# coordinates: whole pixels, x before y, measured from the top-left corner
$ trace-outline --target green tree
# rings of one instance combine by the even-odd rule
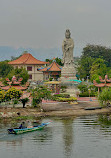
[[[10,65],[9,65],[7,61],[3,61],[1,62],[0,63],[0,77],[4,78],[5,77],[9,74],[7,73],[10,73],[13,69],[14,68]]]
[[[62,65],[63,67],[62,59],[57,57],[57,59],[56,57],[53,61],[53,59],[47,59],[44,61],[51,63],[55,60],[61,67]]]
[[[110,88],[106,88],[100,93],[98,98],[101,104],[106,106],[108,102],[109,103],[111,100],[111,89]]]
[[[10,73],[9,71],[9,74],[6,76],[11,80],[13,76],[16,76],[17,79],[22,78],[23,78],[22,83],[23,84],[25,84],[29,78],[28,71],[24,68],[15,68],[17,69],[13,69]]]
[[[83,79],[87,79],[87,77],[88,75],[90,79],[90,72],[92,65],[94,61],[94,59],[90,57],[83,57],[79,60],[78,65],[79,63],[77,70],[77,74],[79,75],[80,79],[85,78]]]
[[[94,79],[97,83],[100,83],[99,75],[98,74],[94,74],[91,76],[91,79],[92,83]]]
[[[63,66],[62,59],[57,57],[56,59],[55,59],[57,63],[61,66]]]
[[[95,59],[95,61],[93,62],[90,72],[90,77],[92,82],[95,76],[96,77],[98,78],[98,76],[100,76],[104,78],[105,74],[106,76],[107,70],[107,66],[106,68],[105,61],[103,59],[99,58]],[[97,79],[96,78],[96,80],[97,80]]]
[[[96,58],[100,58],[104,59],[105,63],[107,67],[111,67],[111,48],[108,48],[104,46],[98,45],[94,45],[88,44],[84,49],[83,47],[82,58],[87,57]]]
[[[22,101],[23,107],[24,108],[25,108],[25,104],[30,100],[27,98],[20,99],[21,103]]]
[[[39,105],[40,101],[41,103],[43,98],[46,99],[50,99],[51,97],[51,93],[46,87],[42,86],[41,86],[39,87],[38,87],[33,90],[32,90],[33,104],[32,102],[33,106],[37,106],[38,103]]]
[[[107,74],[110,79],[111,77],[111,67],[107,68]]]
[[[85,84],[80,84],[79,83],[78,88],[81,92],[81,93],[88,92],[88,86]]]

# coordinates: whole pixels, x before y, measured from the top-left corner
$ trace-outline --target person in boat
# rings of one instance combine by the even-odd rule
[[[19,129],[22,129],[23,128],[22,123],[21,123],[19,127]]]
[[[22,122],[20,126],[18,127],[21,129],[26,128],[25,122]]]

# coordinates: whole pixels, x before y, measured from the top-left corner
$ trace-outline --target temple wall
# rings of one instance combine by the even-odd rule
[[[29,79],[29,81],[36,81],[40,80],[43,81],[43,72],[38,71],[37,68],[41,67],[39,66],[41,65],[11,65],[15,68],[18,68],[16,67],[21,68],[22,68],[22,67],[26,69],[27,71],[27,67],[32,67],[32,70],[27,72],[29,73],[27,74],[32,75],[32,79]]]

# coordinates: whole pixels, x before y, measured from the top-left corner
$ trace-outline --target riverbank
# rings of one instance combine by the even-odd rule
[[[85,110],[85,108],[96,107],[100,106],[97,100],[93,100],[95,101],[81,101],[77,103],[71,103],[73,104],[65,103],[49,103],[45,103],[41,105],[41,109],[39,111],[35,108],[29,108],[31,107],[25,108],[13,108],[5,107],[0,108],[0,117],[1,119],[8,118],[14,118],[19,119],[33,117],[39,118],[42,117],[68,117],[72,116],[77,117],[75,116],[89,115],[100,114],[111,113],[111,108],[106,108],[91,110]]]

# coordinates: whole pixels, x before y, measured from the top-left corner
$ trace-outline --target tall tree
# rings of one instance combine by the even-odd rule
[[[79,65],[77,69],[78,72],[76,73],[80,76],[81,80],[82,78],[87,79],[87,75],[90,79],[90,73],[91,67],[94,61],[94,59],[90,57],[83,57],[85,58],[82,57],[79,62]]]
[[[0,77],[4,78],[5,77],[9,74],[8,73],[12,71],[13,69],[14,68],[10,65],[9,65],[7,61],[1,61],[0,64]]]
[[[84,49],[83,47],[82,58],[87,57],[97,58],[101,58],[104,59],[105,63],[107,67],[111,67],[111,48],[108,48],[104,46],[98,45],[94,45],[88,44]]]
[[[100,76],[104,78],[104,76],[105,76],[107,72],[107,68],[105,64],[105,61],[103,59],[99,58],[95,59],[95,60],[92,65],[90,72],[90,76],[93,82],[93,79],[96,79],[94,77],[97,77],[97,79],[99,75]],[[97,75],[98,76],[96,76],[96,75]]]
[[[55,60],[60,66],[63,66],[62,59],[57,57],[58,58],[52,59],[47,59],[44,61],[51,63]]]

